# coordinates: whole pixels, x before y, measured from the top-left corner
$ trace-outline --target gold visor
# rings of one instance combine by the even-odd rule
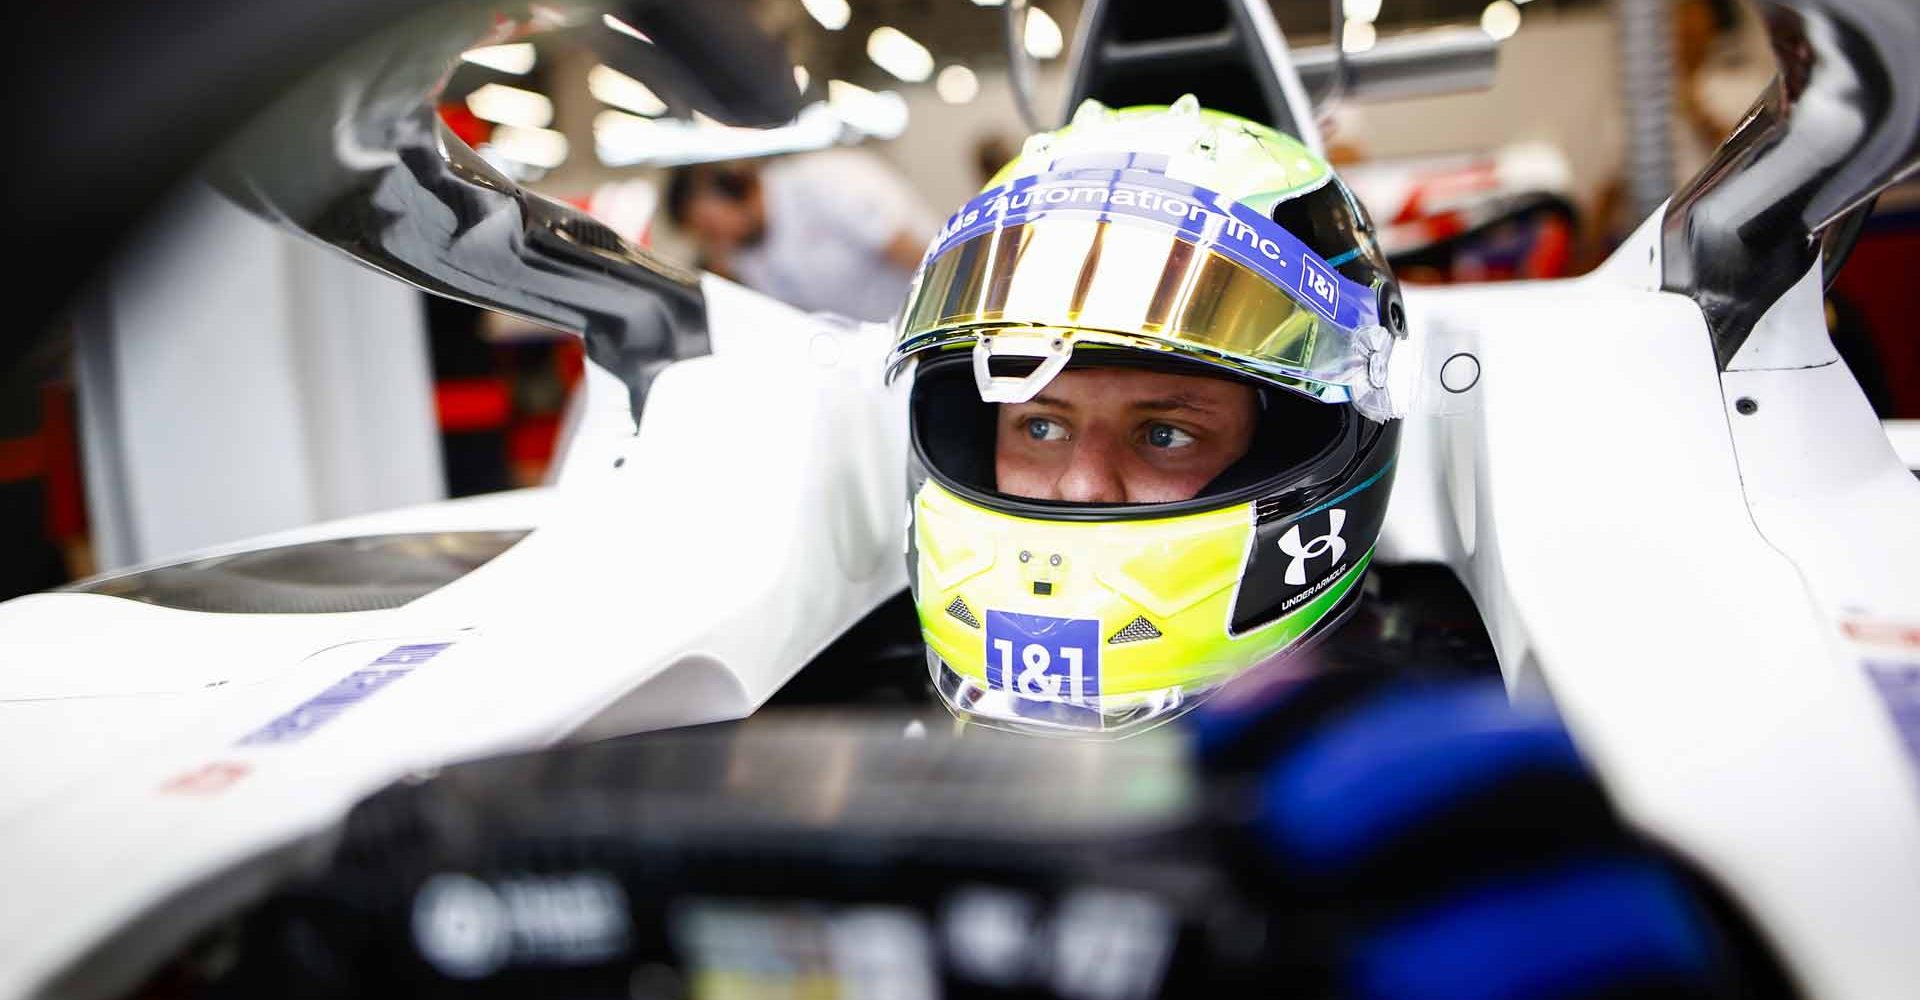
[[[1242,265],[1167,229],[1117,221],[1055,216],[996,228],[953,246],[923,268],[904,313],[893,369],[918,352],[970,340],[997,327],[1061,328],[1150,341],[1159,348],[1203,354],[1291,384],[1300,379],[1327,386],[1349,384],[1357,355],[1354,337],[1295,300],[1289,291]]]

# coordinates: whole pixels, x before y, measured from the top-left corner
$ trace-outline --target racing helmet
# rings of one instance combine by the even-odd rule
[[[1190,94],[1171,105],[1109,109],[1088,100],[1064,128],[1028,138],[1020,154],[946,222],[924,256],[900,319],[887,378],[911,370],[908,570],[935,690],[960,718],[1001,728],[1111,737],[1142,731],[1178,715],[1235,675],[1317,640],[1353,609],[1385,513],[1409,379],[1401,299],[1364,210],[1324,161],[1293,138],[1246,119],[1202,109]],[[1228,380],[1246,386],[1258,407],[1247,449],[1189,498],[1150,503],[1037,499],[1000,488],[995,460],[1000,408],[1034,400],[1065,372],[1092,368],[1139,369]]]

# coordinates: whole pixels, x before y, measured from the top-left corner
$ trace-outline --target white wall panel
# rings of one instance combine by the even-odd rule
[[[438,499],[444,495],[422,309],[417,292],[247,215],[204,188],[191,190],[163,212],[114,269],[75,323],[86,471],[97,558],[102,570],[128,566],[176,553],[322,520]]]

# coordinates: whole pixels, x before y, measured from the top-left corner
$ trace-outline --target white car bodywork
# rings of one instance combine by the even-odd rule
[[[394,610],[308,615],[198,613],[86,593],[47,593],[0,604],[0,853],[11,861],[0,898],[0,997],[120,992],[285,868],[284,851],[325,832],[364,794],[421,770],[479,755],[748,715],[845,629],[904,587],[905,397],[881,378],[888,331],[806,316],[710,275],[703,281],[712,354],[671,364],[653,381],[637,427],[622,382],[590,365],[584,409],[553,487],[344,521],[223,548],[228,554],[316,539],[448,530],[533,529],[517,546],[449,585]],[[1595,273],[1573,281],[1407,290],[1410,345],[1424,357],[1378,559],[1447,563],[1472,591],[1515,695],[1551,697],[1629,820],[1694,860],[1748,910],[1810,996],[1870,1000],[1912,997],[1920,974],[1920,734],[1895,722],[1920,699],[1920,490],[1826,338],[1815,268],[1770,311],[1723,374],[1695,303],[1662,290],[1658,215]],[[1313,119],[1265,5],[1250,6],[1296,123]]]
[[[67,990],[83,980],[53,977],[127,923],[166,906],[160,926],[122,939],[83,973],[90,990],[123,985],[273,871],[221,878],[238,864],[326,829],[360,796],[412,772],[475,755],[747,715],[844,629],[904,586],[904,399],[880,380],[887,331],[805,316],[716,278],[706,279],[714,354],[673,364],[654,382],[636,434],[622,383],[591,369],[584,414],[553,487],[342,522],[236,546],[421,530],[536,528],[516,547],[442,589],[394,610],[320,615],[206,615],[91,594],[47,593],[0,604],[0,841],[17,863],[0,916],[0,995]],[[1651,224],[1594,276],[1565,282],[1408,291],[1412,338],[1424,353],[1419,403],[1408,423],[1381,559],[1447,562],[1474,592],[1513,690],[1551,696],[1628,816],[1703,865],[1753,914],[1812,996],[1905,997],[1920,974],[1910,918],[1920,911],[1920,783],[1877,679],[1920,673],[1920,491],[1822,334],[1818,294],[1788,294],[1725,376],[1717,372],[1702,318],[1689,299],[1660,291]],[[242,743],[398,647],[451,643],[290,741]],[[198,884],[204,913],[177,898]]]
[[[1900,460],[1825,333],[1817,267],[1769,313],[1724,376],[1717,372],[1704,320],[1689,298],[1660,291],[1656,218],[1594,275],[1575,281],[1409,291],[1407,308],[1429,358],[1422,414],[1408,424],[1382,556],[1448,562],[1473,591],[1511,689],[1549,694],[1621,808],[1639,827],[1700,862],[1757,920],[1812,997],[1909,996],[1920,975],[1912,918],[1920,912],[1920,734],[1899,731],[1894,711],[1912,705],[1920,668],[1920,483]],[[1438,366],[1462,352],[1477,356],[1481,378],[1467,393],[1438,392]]]
[[[83,970],[84,988],[48,979],[125,923],[195,884],[215,881],[207,907],[228,906],[247,883],[222,873],[238,863],[326,828],[358,798],[412,771],[475,756],[548,744],[565,736],[629,732],[745,716],[861,615],[904,587],[904,397],[879,383],[885,332],[812,318],[712,277],[706,282],[714,354],[676,364],[655,379],[637,434],[624,384],[590,368],[587,402],[557,483],[549,488],[405,510],[272,536],[221,553],[323,538],[426,531],[537,528],[516,546],[450,585],[394,610],[304,615],[199,613],[87,593],[43,593],[0,604],[0,843],[16,861],[0,906],[0,996],[121,990],[193,931],[194,909],[171,903],[164,918]],[[242,743],[397,647],[429,643],[452,644],[290,740]]]

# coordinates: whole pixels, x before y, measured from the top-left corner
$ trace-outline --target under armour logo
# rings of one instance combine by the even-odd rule
[[[1300,537],[1300,525],[1296,523],[1278,540],[1278,546],[1282,552],[1292,557],[1283,578],[1287,585],[1300,586],[1306,583],[1306,560],[1327,556],[1336,564],[1345,555],[1347,544],[1340,536],[1346,515],[1344,509],[1332,509],[1329,515],[1330,529],[1327,534],[1314,537],[1303,543]]]

